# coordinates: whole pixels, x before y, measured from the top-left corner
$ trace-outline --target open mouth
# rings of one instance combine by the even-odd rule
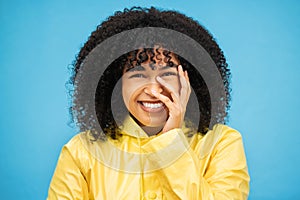
[[[141,105],[142,109],[148,112],[158,112],[164,109],[165,106],[164,103],[160,102],[161,101],[155,102],[151,102],[147,101],[149,102],[143,101],[139,101],[138,103]]]

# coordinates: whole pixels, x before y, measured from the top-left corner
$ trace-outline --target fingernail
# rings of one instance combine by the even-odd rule
[[[161,77],[157,76],[156,79],[160,81],[163,80]]]
[[[153,89],[150,91],[154,94],[157,94],[157,91]]]

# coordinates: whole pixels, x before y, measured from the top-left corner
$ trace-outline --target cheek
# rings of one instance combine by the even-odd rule
[[[122,94],[124,102],[127,108],[131,107],[130,106],[130,104],[134,103],[135,99],[139,92],[138,93],[139,89],[138,84],[137,84],[132,81],[123,81],[122,84]]]
[[[122,94],[124,103],[128,109],[130,97],[133,95],[131,94],[132,92],[128,90],[128,87],[126,87],[122,86]]]
[[[181,88],[181,86],[178,78],[177,77],[175,78],[165,79],[166,82],[173,87],[175,91],[179,93]]]

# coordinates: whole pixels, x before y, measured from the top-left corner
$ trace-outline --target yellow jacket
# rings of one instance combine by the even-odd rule
[[[247,199],[249,191],[249,178],[241,135],[235,130],[223,125],[217,125],[204,136],[198,134],[188,137],[188,128],[174,129],[165,133],[150,137],[130,118],[125,121],[121,137],[117,140],[109,139],[105,141],[91,141],[90,135],[88,131],[77,135],[68,142],[63,148],[56,167],[50,186],[48,194],[48,200],[61,199],[76,199],[80,200],[93,199],[110,200],[161,199],[176,200],[174,199],[195,200],[199,199],[206,200],[218,199],[222,200],[231,199]]]

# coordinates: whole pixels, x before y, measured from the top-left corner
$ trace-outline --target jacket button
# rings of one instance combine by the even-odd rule
[[[151,199],[155,199],[157,196],[157,194],[153,192],[151,192],[148,194],[148,198]]]

